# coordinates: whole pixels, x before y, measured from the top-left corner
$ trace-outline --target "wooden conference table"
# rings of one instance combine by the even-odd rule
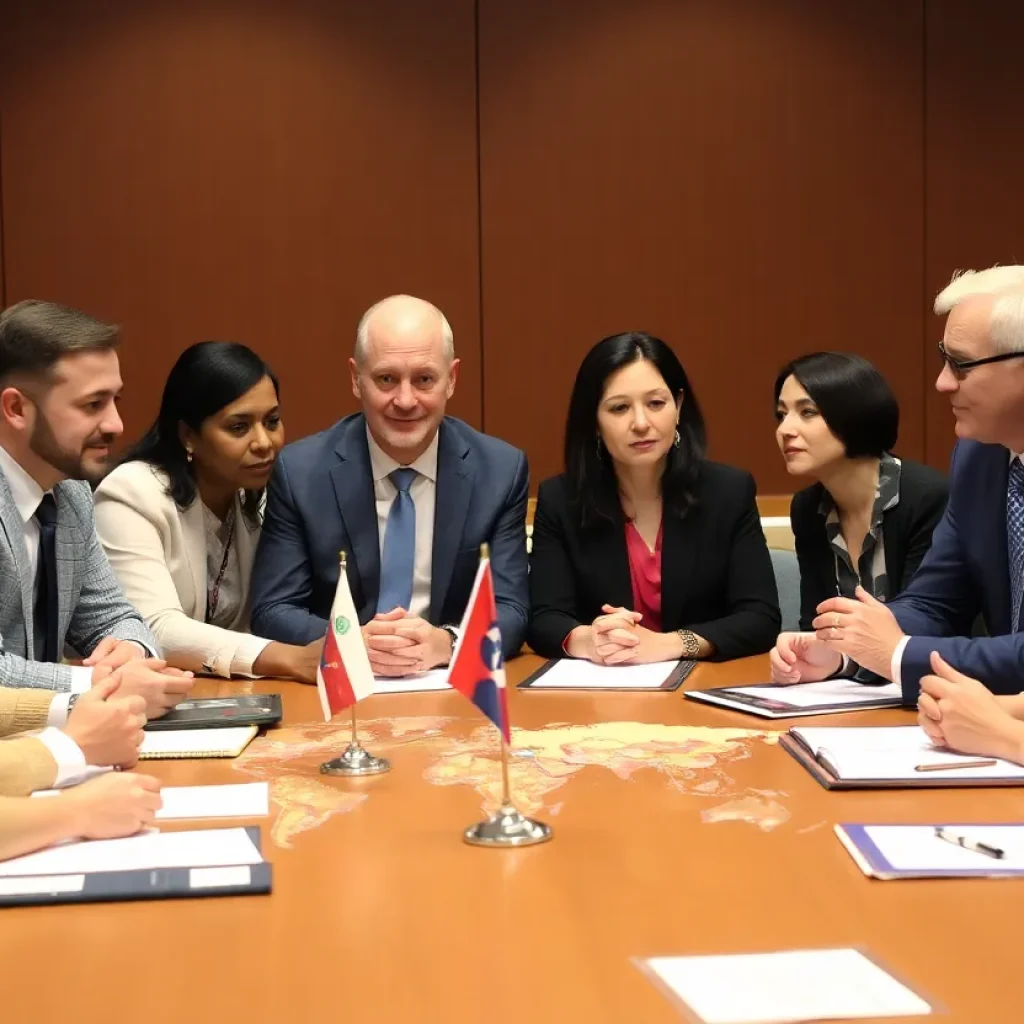
[[[478,849],[461,842],[461,829],[482,817],[482,791],[462,779],[489,767],[497,745],[468,703],[455,692],[376,696],[360,706],[368,747],[392,759],[390,774],[358,780],[320,777],[317,764],[342,749],[348,730],[320,723],[315,690],[290,683],[259,682],[254,689],[284,693],[285,719],[272,751],[262,736],[239,761],[156,762],[145,767],[168,785],[270,780],[277,805],[263,822],[263,850],[275,868],[271,896],[21,909],[0,912],[0,956],[4,1022],[291,1022],[357,1020],[369,1022],[672,1022],[679,1013],[631,962],[645,955],[753,951],[859,944],[945,1010],[949,1021],[992,1024],[1024,1020],[1024,987],[1020,984],[1024,882],[1013,880],[875,882],[864,879],[831,831],[837,821],[1020,820],[1024,793],[1015,789],[828,793],[779,748],[760,738],[691,733],[690,752],[673,764],[646,724],[770,730],[786,727],[683,700],[682,694],[511,692],[511,717],[541,759],[545,726],[568,723],[561,738],[587,766],[513,762],[513,778],[556,834],[547,845],[517,850]],[[765,679],[765,658],[694,671],[688,687]],[[829,724],[895,724],[913,721],[908,711],[829,717]],[[526,656],[509,663],[510,682],[521,680],[540,660]],[[239,684],[204,681],[197,687],[204,696],[236,689]],[[642,723],[587,731],[590,723]]]

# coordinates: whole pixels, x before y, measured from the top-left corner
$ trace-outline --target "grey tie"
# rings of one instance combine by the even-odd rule
[[[388,476],[398,491],[388,515],[384,538],[377,612],[382,613],[401,607],[408,611],[411,602],[415,557],[415,538],[416,516],[415,505],[409,491],[418,471],[410,468],[399,468]]]

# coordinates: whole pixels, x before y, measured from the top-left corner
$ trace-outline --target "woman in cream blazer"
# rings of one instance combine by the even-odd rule
[[[279,409],[277,379],[253,350],[237,343],[202,342],[184,351],[167,378],[157,422],[95,491],[97,533],[128,600],[138,609],[154,634],[169,665],[221,676],[275,676],[315,682],[321,644],[298,646],[272,642],[248,633],[250,577],[262,519],[263,491],[284,438]]]

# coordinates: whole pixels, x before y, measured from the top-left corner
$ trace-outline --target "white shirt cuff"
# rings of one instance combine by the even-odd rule
[[[901,665],[904,652],[911,638],[905,635],[899,642],[894,650],[891,662],[891,679],[897,686],[902,686],[901,675]]]
[[[63,787],[80,781],[87,771],[87,764],[83,753],[76,743],[65,733],[55,728],[47,727],[38,737],[49,750],[57,765],[57,774],[53,787]]]
[[[57,693],[51,702],[48,712],[46,723],[47,727],[63,727],[67,722],[69,711],[69,706],[72,693]]]
[[[253,665],[265,648],[273,641],[250,634],[236,634],[237,644],[232,657],[227,651],[219,651],[210,659],[209,668],[218,675],[256,677],[253,671]]]
[[[85,693],[92,688],[92,676],[93,670],[91,666],[70,666],[71,678],[71,686],[70,693],[75,694]]]

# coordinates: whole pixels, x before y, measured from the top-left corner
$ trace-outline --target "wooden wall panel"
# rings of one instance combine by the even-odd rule
[[[287,431],[294,438],[323,427],[353,408],[347,366],[358,318],[369,304],[390,292],[411,291],[439,303],[454,326],[464,368],[452,411],[480,424],[480,371],[474,8],[472,0],[382,0],[370,4],[324,0],[187,0],[171,4],[142,4],[128,0],[67,0],[63,3],[7,5],[0,52],[3,198],[8,300],[51,296],[124,323],[125,420],[133,433],[154,413],[166,371],[184,346],[206,337],[244,339],[275,365],[281,375]]]
[[[922,2],[819,0],[565,0],[480,0],[480,73],[485,425],[490,430],[528,449],[534,482],[561,469],[560,442],[570,386],[581,355],[601,336],[633,328],[654,331],[674,346],[689,371],[708,417],[713,456],[754,470],[763,491],[792,490],[773,441],[771,387],[779,364],[800,353],[823,348],[853,349],[876,361],[895,386],[905,411],[899,451],[918,458],[923,451],[922,376]]]
[[[926,270],[926,310],[956,269],[1024,263],[1024,203],[1021,199],[1024,140],[1020,127],[1024,98],[1024,67],[1019,44],[1024,32],[1024,7],[1015,0],[978,0],[968,8],[954,0],[928,0],[925,19],[927,88],[925,145],[927,196]],[[941,337],[942,321],[929,315],[926,339],[927,370],[927,457],[931,464],[945,468],[956,437],[948,399],[934,392],[933,383],[940,367],[934,346]]]

